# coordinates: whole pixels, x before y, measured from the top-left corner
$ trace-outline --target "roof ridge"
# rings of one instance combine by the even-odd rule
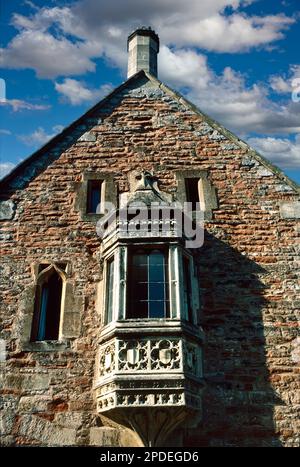
[[[259,162],[274,173],[279,178],[293,188],[297,193],[300,193],[300,185],[292,180],[278,167],[272,163],[258,152],[221,124],[203,112],[194,104],[186,98],[179,92],[174,90],[154,76],[151,73],[141,70],[123,82],[81,116],[63,129],[63,131],[55,136],[44,145],[19,164],[8,174],[0,181],[0,189],[14,177],[19,170],[26,167],[28,163],[37,159],[40,155],[44,154],[51,148],[62,140],[69,132],[73,130],[84,120],[100,108],[116,94],[128,86],[128,84],[143,75],[158,86],[162,90],[176,99],[182,104],[203,118],[206,123],[232,141],[237,145],[243,149],[247,149],[249,155],[254,157]]]
[[[266,158],[260,154],[257,150],[253,149],[250,145],[237,136],[217,121],[203,112],[196,105],[191,102],[186,98],[179,92],[174,90],[170,87],[149,73],[145,71],[145,75],[151,80],[157,83],[161,89],[174,97],[178,99],[185,105],[193,111],[203,117],[204,121],[207,123],[213,128],[238,145],[243,149],[247,149],[250,156],[252,156],[259,162],[269,169],[276,175],[288,184],[291,185],[294,190],[300,194],[300,185],[296,182],[292,180],[276,165],[271,162]]]

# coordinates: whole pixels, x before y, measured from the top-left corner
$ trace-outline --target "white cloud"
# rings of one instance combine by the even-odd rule
[[[14,112],[20,111],[23,110],[46,110],[52,107],[49,105],[32,104],[23,100],[15,99],[6,99],[2,101],[0,101],[0,106],[7,106],[11,107]]]
[[[0,129],[0,136],[1,134],[4,135],[11,135],[12,134],[10,130],[2,129]]]
[[[180,47],[198,47],[217,52],[239,52],[255,47],[267,46],[284,37],[284,31],[296,20],[287,17],[283,14],[251,17],[241,10],[246,5],[256,0],[187,0],[183,2],[179,0],[128,0],[124,3],[117,0],[80,0],[64,7],[46,7],[38,9],[30,16],[15,14],[12,22],[18,32],[5,48],[1,49],[0,62],[8,68],[19,69],[34,69],[39,77],[70,76],[96,70],[93,58],[103,56],[113,64],[125,69],[127,59],[126,42],[129,31],[142,24],[151,24],[159,33],[162,44]]]
[[[38,10],[38,8],[32,1],[28,0],[24,0],[24,4],[28,6],[34,10]]]
[[[283,31],[291,24],[295,21],[283,15],[259,17],[248,17],[244,14],[234,14],[227,16],[218,13],[209,17],[199,20],[196,18],[190,20],[185,26],[183,33],[178,35],[178,24],[167,25],[161,37],[168,37],[168,43],[174,43],[180,46],[186,45],[199,47],[211,51],[232,53],[246,51],[251,48],[261,46],[265,46],[284,37]]]
[[[11,162],[0,162],[0,179],[1,179],[6,175],[12,171],[16,164],[15,164]]]
[[[279,94],[284,94],[290,92],[291,92],[291,86],[289,81],[280,76],[275,75],[270,77],[270,85],[273,90]]]
[[[52,78],[58,75],[66,75],[81,74],[90,71],[95,71],[95,64],[90,60],[89,56],[88,43],[73,43],[69,40],[65,38],[56,38],[50,33],[38,30],[27,29],[22,31],[16,36],[12,40],[6,49],[0,49],[0,65],[4,65],[8,68],[17,69],[34,69],[39,77],[45,77]]]
[[[283,14],[251,17],[240,11],[242,7],[255,1],[231,0],[189,0],[183,2],[179,0],[145,0],[141,2],[137,0],[129,0],[125,2],[114,0],[107,2],[103,0],[81,0],[70,10],[81,20],[76,23],[69,17],[65,25],[70,31],[75,29],[78,35],[82,37],[108,37],[108,29],[107,24],[113,25],[119,29],[120,33],[127,34],[131,28],[143,24],[149,24],[158,30],[163,43],[175,45],[179,47],[186,46],[197,46],[208,50],[234,52],[244,50],[248,48],[269,44],[283,37],[282,33],[294,20],[287,17]]]
[[[0,103],[5,101],[6,97],[6,83],[4,79],[2,78],[0,78]]]
[[[293,89],[293,81],[300,78],[300,65],[291,65],[290,68],[288,75],[272,75],[269,80],[270,84],[270,86],[276,93],[281,94],[291,93]]]
[[[91,89],[87,88],[85,84],[81,82],[74,79],[67,78],[61,83],[56,82],[55,87],[56,91],[60,93],[66,101],[71,103],[73,105],[79,105],[86,102],[95,102],[111,92],[112,90],[112,86],[108,84],[103,85],[98,89]]]
[[[201,110],[217,120],[225,126],[240,135],[255,132],[260,134],[271,133],[295,133],[300,132],[300,106],[289,99],[285,104],[272,102],[268,96],[269,88],[262,84],[246,85],[245,77],[229,67],[225,68],[219,76],[209,67],[205,56],[189,50],[171,50],[166,47],[162,47],[159,59],[160,78],[175,88],[183,89],[188,98],[197,105]],[[189,73],[192,68],[193,73]]]
[[[163,81],[165,80],[177,86],[188,86],[200,88],[206,88],[210,80],[213,79],[213,72],[208,68],[207,57],[192,50],[188,49],[183,49],[172,51],[167,46],[162,46],[158,58],[158,65],[160,77]]]
[[[260,153],[265,156],[277,165],[283,168],[291,168],[300,169],[300,133],[292,140],[285,138],[275,138],[271,137],[259,138],[249,138],[248,141],[249,145],[256,149]]]
[[[35,131],[28,135],[19,135],[18,138],[19,139],[26,145],[35,147],[36,146],[41,146],[43,145],[63,130],[63,126],[57,125],[52,128],[52,133],[47,133],[44,128],[40,127],[35,130]]]

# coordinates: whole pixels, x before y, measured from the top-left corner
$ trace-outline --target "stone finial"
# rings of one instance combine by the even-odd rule
[[[159,36],[150,28],[143,27],[137,29],[128,36],[128,41],[128,79],[142,69],[157,77],[157,55],[159,51]]]

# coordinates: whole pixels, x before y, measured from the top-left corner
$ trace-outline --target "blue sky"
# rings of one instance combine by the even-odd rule
[[[266,0],[175,0],[109,0],[45,0],[9,0],[0,0],[1,37],[0,42],[0,77],[6,85],[6,100],[0,103],[0,177],[11,170],[14,166],[41,146],[50,138],[81,115],[97,101],[126,79],[127,52],[126,47],[127,35],[140,25],[152,26],[160,36],[159,78],[174,88],[182,92],[202,110],[249,143],[294,180],[300,183],[300,64],[299,53],[300,31],[300,3],[296,0],[271,2]]]

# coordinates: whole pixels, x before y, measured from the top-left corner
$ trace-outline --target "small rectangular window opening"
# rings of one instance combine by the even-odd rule
[[[186,178],[185,180],[186,192],[186,196],[187,202],[193,203],[192,204],[192,210],[195,211],[197,210],[197,203],[199,203],[200,202],[199,197],[199,178]]]
[[[100,212],[101,196],[102,185],[103,181],[101,180],[89,180],[88,182],[87,197],[87,213],[90,214],[99,214]]]

